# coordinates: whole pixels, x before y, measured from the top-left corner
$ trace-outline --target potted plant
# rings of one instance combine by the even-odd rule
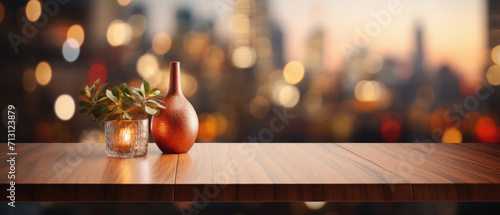
[[[159,98],[161,93],[159,89],[155,88],[151,88],[148,82],[144,80],[140,88],[132,87],[128,87],[125,83],[102,92],[107,84],[103,84],[96,90],[100,80],[98,78],[91,87],[87,86],[79,93],[86,99],[80,100],[79,104],[82,108],[79,113],[88,113],[89,116],[93,117],[95,122],[104,121],[106,142],[106,155],[112,157],[133,157],[142,156],[147,153],[149,129],[149,124],[148,115],[158,115],[161,109],[166,109]]]

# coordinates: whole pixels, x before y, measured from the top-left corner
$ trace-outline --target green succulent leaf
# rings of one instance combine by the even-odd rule
[[[121,85],[120,83],[119,89],[120,87],[120,90],[125,91],[123,90],[128,88],[128,87],[126,83],[124,81]]]
[[[95,88],[95,84],[91,87],[90,87],[89,91],[90,89],[90,94],[91,96],[94,95]]]
[[[85,96],[90,99],[91,97],[90,89],[87,85],[85,88],[85,94],[86,92]]]
[[[145,97],[141,96],[144,94],[141,94],[141,90],[135,87],[130,87],[130,88],[134,94],[138,95],[140,99],[142,99]]]
[[[91,106],[91,103],[84,101],[85,100],[80,100],[79,102],[79,106],[82,107],[86,107]]]
[[[106,113],[104,112],[108,111],[108,106],[103,104],[95,104],[93,110],[94,108],[94,112],[99,113]]]
[[[159,89],[158,88],[154,88],[150,90],[148,97],[153,97],[159,95],[161,93]]]
[[[124,112],[124,114],[125,118],[130,120],[131,118],[132,120],[132,115],[130,113],[126,112]]]
[[[142,83],[141,89],[142,89],[144,94],[147,95],[149,93],[150,87],[149,83],[145,80],[143,80],[143,85]]]
[[[129,95],[130,97],[131,93],[130,90],[129,90],[127,85],[126,83],[122,83],[119,87],[119,88],[123,93]]]
[[[101,96],[97,101],[97,102],[101,102],[109,98],[106,96]]]
[[[98,94],[100,95],[102,91],[105,87],[107,84],[106,82],[105,84],[101,85],[98,90]]]
[[[119,102],[118,98],[114,96],[114,95],[110,90],[106,90],[106,94],[107,98],[108,98],[114,102],[114,103],[118,103]]]
[[[146,113],[148,113],[148,114],[156,116],[159,112],[159,110],[155,108],[152,108],[146,105],[145,108]]]
[[[133,101],[130,97],[126,96],[123,96],[122,99],[123,102],[128,103]]]
[[[93,116],[95,122],[105,120],[105,121],[114,120],[131,120],[136,118],[145,117],[148,115],[157,115],[160,113],[160,109],[165,109],[161,101],[156,96],[161,95],[159,88],[151,88],[149,83],[144,79],[140,88],[130,86],[127,86],[127,83],[123,83],[116,87],[112,87],[111,89],[105,89],[106,83],[103,84],[97,88],[100,80],[98,78],[91,87],[87,86],[79,92],[80,95],[85,96],[88,100],[83,100],[79,101],[79,104],[82,108],[79,113],[88,113],[88,115]]]
[[[157,107],[162,109],[166,109],[167,108],[157,102],[153,100],[149,100],[144,103],[149,104],[150,104]]]
[[[121,92],[119,88],[115,87],[114,86],[111,90],[113,95],[118,98],[120,98],[120,92]]]

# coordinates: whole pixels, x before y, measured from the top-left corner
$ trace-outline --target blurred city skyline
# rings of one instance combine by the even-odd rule
[[[123,82],[139,87],[143,78],[164,92],[168,89],[169,61],[181,61],[182,90],[197,112],[201,123],[197,142],[412,142],[427,139],[437,131],[441,133],[433,142],[500,142],[497,94],[492,88],[500,83],[500,48],[490,33],[496,32],[494,14],[484,1],[366,1],[354,3],[343,1],[295,1],[271,0],[177,1],[135,0],[75,2],[59,5],[59,10],[24,43],[18,43],[19,53],[9,55],[0,62],[5,71],[20,71],[9,75],[1,86],[20,93],[21,97],[7,94],[5,101],[17,105],[25,129],[19,131],[26,142],[103,142],[103,131],[88,116],[78,113],[78,91],[98,78],[113,85]],[[2,3],[4,10],[1,33],[23,35],[24,21],[37,24],[41,10],[36,0],[21,2]],[[273,117],[285,112],[295,115],[282,131],[262,136]],[[464,114],[455,107],[464,107],[478,93],[486,90],[489,96]],[[10,37],[3,37],[0,44],[3,52],[13,52]]]
[[[432,71],[438,70],[442,65],[452,65],[457,73],[476,80],[486,64],[487,34],[486,0],[475,1],[467,0],[443,0],[439,1],[427,0],[420,1],[402,0],[375,1],[365,0],[355,2],[319,0],[308,1],[290,0],[265,0],[269,5],[269,18],[280,25],[284,33],[284,60],[289,61],[293,60],[304,61],[307,39],[311,36],[311,32],[321,30],[325,32],[325,40],[324,67],[326,72],[337,72],[345,63],[346,59],[341,49],[343,45],[354,45],[353,38],[358,34],[356,28],[364,32],[366,25],[373,21],[378,22],[377,18],[389,21],[384,26],[380,26],[380,33],[375,36],[369,36],[370,44],[366,47],[372,52],[383,56],[400,58],[400,60],[411,58],[415,50],[413,45],[415,24],[424,27],[424,37],[432,39],[424,41],[425,60]],[[234,3],[230,0],[201,1],[193,0],[182,1],[139,0],[130,2],[131,6],[143,6],[149,13],[148,18],[155,24],[148,29],[150,36],[160,32],[175,33],[175,9],[190,8],[195,18],[215,21],[214,32],[217,37],[229,39],[230,33],[227,26],[234,9]],[[390,3],[394,3],[394,7],[402,10],[396,14],[389,12],[390,18],[386,19],[380,13],[389,11]]]

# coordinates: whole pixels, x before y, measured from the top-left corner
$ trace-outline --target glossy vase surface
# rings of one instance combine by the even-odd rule
[[[170,62],[170,77],[169,90],[163,101],[166,109],[160,109],[159,115],[152,117],[151,130],[153,137],[160,150],[164,153],[186,153],[193,146],[198,134],[198,117],[191,103],[186,99],[181,90],[180,73],[180,62]]]

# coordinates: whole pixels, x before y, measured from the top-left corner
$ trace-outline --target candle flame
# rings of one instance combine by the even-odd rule
[[[130,130],[126,129],[124,132],[124,140],[128,142],[128,140],[129,142],[131,138],[130,131]]]
[[[132,131],[128,128],[123,128],[121,132],[122,136],[122,140],[123,140],[121,144],[123,148],[124,147],[130,147],[131,143],[131,139]]]

